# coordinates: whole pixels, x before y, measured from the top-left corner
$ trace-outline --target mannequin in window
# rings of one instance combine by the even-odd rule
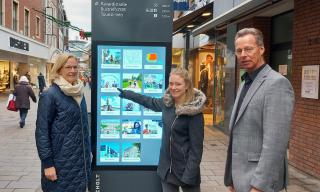
[[[208,69],[206,65],[205,64],[201,64],[200,67],[200,80],[199,87],[202,92],[206,95],[207,95],[208,83]]]

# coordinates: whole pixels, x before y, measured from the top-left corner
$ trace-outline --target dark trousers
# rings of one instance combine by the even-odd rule
[[[184,184],[180,181],[179,180],[174,174],[170,173],[168,173],[167,176],[166,181],[162,181],[162,188],[163,192],[179,192],[179,187],[181,187],[183,192],[199,192],[201,191],[200,186],[192,186]]]
[[[28,109],[19,108],[21,109],[19,109],[20,115],[20,125],[24,126],[26,117],[27,117],[28,111]]]

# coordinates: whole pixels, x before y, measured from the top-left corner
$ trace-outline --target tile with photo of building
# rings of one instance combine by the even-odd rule
[[[117,49],[107,48],[106,49],[102,49],[101,52],[102,66],[100,67],[103,69],[119,69],[121,65],[121,49]]]
[[[119,162],[120,160],[120,155],[119,150],[120,152],[120,147],[119,143],[111,142],[104,142],[104,143],[100,145],[100,162]]]
[[[141,106],[138,104],[130,100],[124,99],[122,99],[122,115],[130,115],[128,116],[136,115],[140,116],[142,112],[141,111]]]
[[[162,133],[163,124],[161,120],[157,120],[145,119],[147,120],[143,120],[143,138],[146,139],[161,139]]]
[[[140,162],[141,160],[141,143],[135,142],[123,142],[122,145],[122,162]]]
[[[101,79],[100,83],[101,92],[118,92],[117,89],[118,88],[120,88],[120,74],[118,73],[101,73]]]
[[[163,87],[164,78],[163,74],[144,74],[144,93],[162,93]]]
[[[108,96],[104,95],[102,96],[101,97],[101,115],[120,115],[120,98],[117,96]]]
[[[116,139],[120,138],[121,128],[120,120],[118,119],[102,119],[100,125],[100,138],[103,139],[112,139],[112,138]]]

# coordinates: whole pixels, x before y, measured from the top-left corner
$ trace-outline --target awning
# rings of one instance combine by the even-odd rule
[[[174,21],[173,22],[173,34],[175,34],[179,32],[186,32],[186,30],[190,30],[191,29],[186,27],[189,25],[195,25],[195,27],[199,26],[204,23],[211,20],[212,19],[213,11],[213,2],[211,2],[203,7],[184,16]],[[211,14],[210,16],[204,17],[201,15],[206,12],[210,12]]]
[[[217,26],[222,26],[235,20],[238,18],[240,18],[250,14],[251,13],[255,11],[273,3],[273,1],[271,0],[247,0],[235,7],[234,7],[228,11],[221,15],[208,22],[197,28],[192,31],[193,36],[195,36],[205,32]]]

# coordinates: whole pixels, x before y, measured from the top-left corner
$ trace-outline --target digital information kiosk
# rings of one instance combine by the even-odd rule
[[[133,91],[144,95],[161,98],[167,86],[171,63],[172,14],[172,0],[144,0],[134,1],[130,0],[120,1],[97,0],[92,2],[92,79],[93,83],[92,92],[92,124],[91,129],[93,161],[93,171],[91,183],[91,191],[98,192],[132,192],[136,191],[143,192],[161,192],[161,182],[156,173],[161,143],[163,126],[161,118],[161,113],[152,111],[129,100],[120,98],[117,88]]]

